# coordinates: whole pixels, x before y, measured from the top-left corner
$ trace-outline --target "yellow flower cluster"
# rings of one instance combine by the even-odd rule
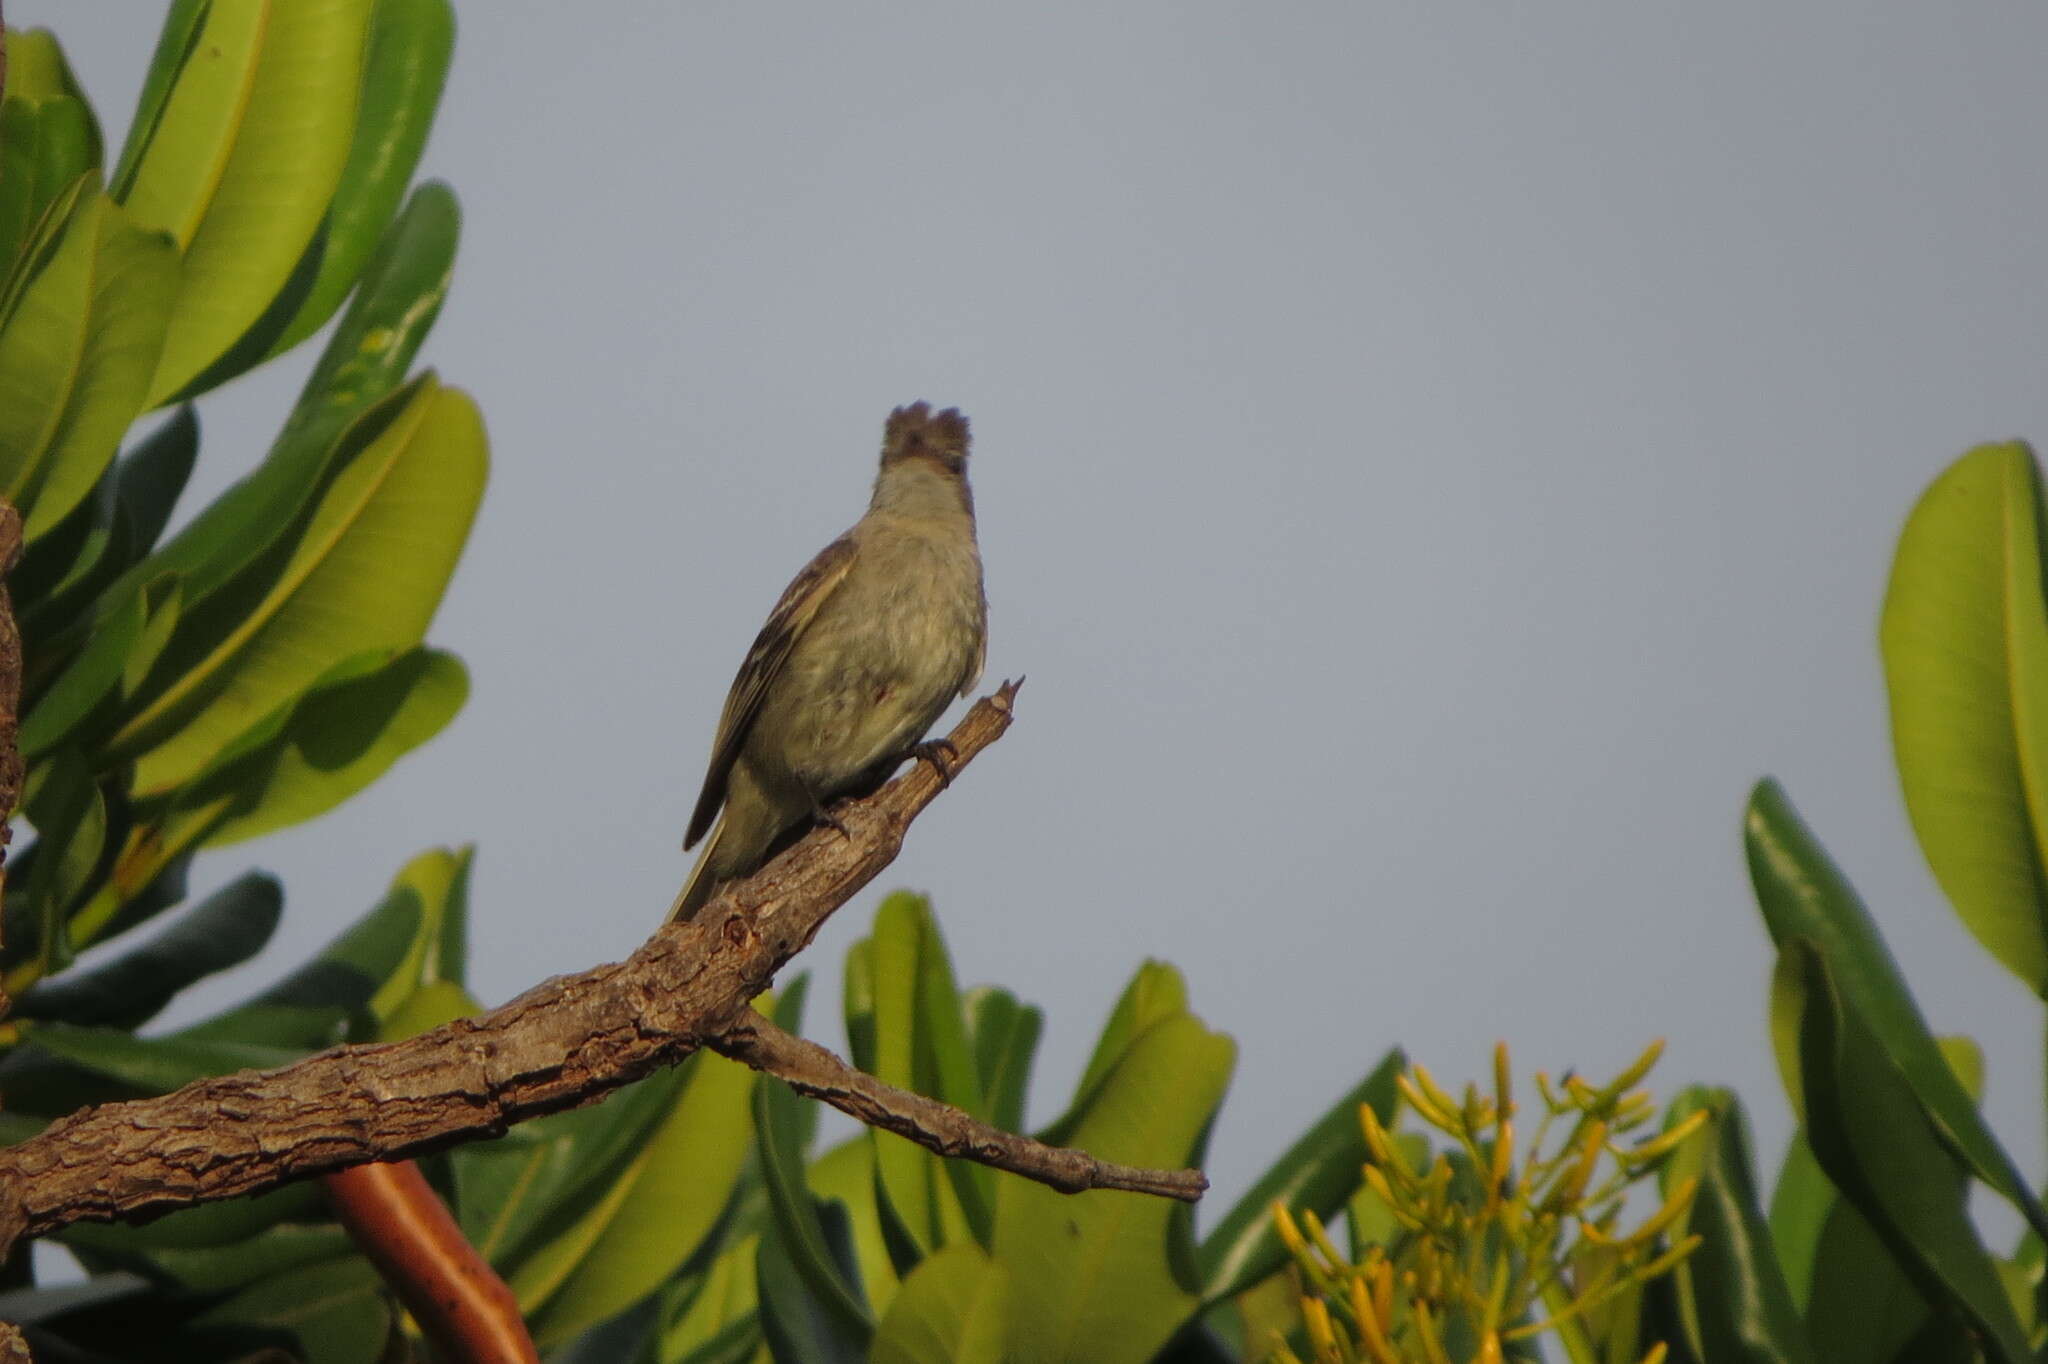
[[[1620,1228],[1632,1188],[1654,1175],[1658,1163],[1708,1120],[1704,1110],[1640,1140],[1635,1135],[1654,1121],[1655,1103],[1639,1085],[1662,1053],[1659,1041],[1609,1084],[1597,1087],[1570,1073],[1554,1084],[1540,1071],[1535,1078],[1543,1110],[1519,1152],[1507,1048],[1496,1047],[1492,1096],[1468,1085],[1461,1100],[1444,1091],[1420,1064],[1399,1079],[1401,1097],[1422,1123],[1449,1140],[1431,1159],[1426,1141],[1388,1131],[1369,1106],[1360,1106],[1366,1146],[1365,1191],[1353,1205],[1353,1219],[1368,1211],[1388,1232],[1355,1260],[1337,1250],[1315,1213],[1274,1205],[1275,1225],[1302,1275],[1301,1319],[1314,1364],[1496,1364],[1510,1357],[1514,1344],[1549,1332],[1574,1362],[1611,1358],[1602,1339],[1618,1326],[1617,1309],[1636,1305],[1632,1290],[1668,1271],[1697,1246],[1696,1235],[1667,1244],[1666,1233],[1684,1218],[1698,1186],[1693,1178],[1679,1183],[1656,1211],[1630,1230]],[[1275,1364],[1304,1364],[1281,1339],[1267,1357]],[[1661,1364],[1666,1349],[1659,1343],[1642,1357],[1642,1364]]]

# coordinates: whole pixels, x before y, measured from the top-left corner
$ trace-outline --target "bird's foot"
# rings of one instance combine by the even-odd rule
[[[946,739],[938,738],[924,741],[912,746],[908,753],[911,758],[924,760],[930,764],[941,781],[942,788],[949,787],[954,774],[953,764],[957,762],[959,755],[956,746]]]

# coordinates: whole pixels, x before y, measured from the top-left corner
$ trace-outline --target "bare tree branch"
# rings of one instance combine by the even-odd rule
[[[280,1069],[208,1078],[163,1096],[89,1109],[59,1119],[39,1135],[0,1152],[0,1255],[15,1243],[84,1220],[143,1219],[193,1204],[260,1192],[290,1181],[370,1161],[408,1158],[503,1132],[519,1121],[581,1105],[686,1056],[753,1020],[747,1004],[814,935],[827,917],[894,860],[909,824],[942,788],[931,765],[919,762],[872,797],[837,808],[847,833],[816,829],[754,876],[725,888],[691,923],[666,926],[626,961],[555,978],[477,1019],[459,1020],[404,1041],[334,1048]],[[956,774],[1008,728],[1014,684],[977,703],[950,736]],[[960,1153],[1067,1189],[1077,1188],[1070,1169],[1036,1151],[1005,1165],[1020,1146],[985,1142],[976,1136],[958,1136]],[[905,1129],[957,1134],[922,1107],[910,1118],[869,1090],[850,1098]],[[1147,1185],[1185,1198],[1189,1180],[1161,1171]]]
[[[1007,1133],[944,1103],[891,1086],[855,1068],[828,1049],[784,1031],[766,1019],[749,1014],[706,1044],[724,1055],[781,1078],[800,1093],[824,1101],[867,1124],[896,1133],[943,1156],[964,1158],[1030,1178],[1067,1194],[1107,1188],[1155,1195],[1197,1202],[1209,1184],[1198,1170],[1160,1171],[1107,1162],[1079,1150],[1052,1147],[1023,1136]]]

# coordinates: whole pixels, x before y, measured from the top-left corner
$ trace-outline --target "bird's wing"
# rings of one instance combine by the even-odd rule
[[[769,689],[801,635],[846,576],[855,559],[856,547],[851,531],[822,549],[787,587],[756,638],[734,680],[721,715],[703,787],[687,830],[683,848],[692,847],[709,829],[726,794],[729,775]]]

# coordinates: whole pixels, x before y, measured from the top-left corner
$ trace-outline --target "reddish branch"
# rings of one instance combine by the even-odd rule
[[[324,1176],[323,1183],[341,1224],[400,1297],[425,1336],[445,1358],[472,1364],[537,1364],[539,1359],[512,1291],[477,1252],[414,1163],[372,1163]]]
[[[411,1157],[504,1132],[519,1121],[583,1104],[721,1039],[747,1020],[747,1004],[813,936],[826,918],[894,859],[909,825],[942,787],[929,764],[917,763],[873,797],[838,808],[847,833],[819,828],[752,878],[727,888],[690,923],[666,927],[626,961],[555,978],[478,1019],[461,1020],[401,1042],[334,1048],[278,1070],[206,1078],[171,1094],[77,1112],[0,1154],[0,1250],[79,1221],[145,1218],[189,1205],[263,1191],[289,1181],[371,1161]],[[956,1142],[956,1134],[928,1128],[925,1104],[875,1083],[859,1100],[893,1116],[892,1128],[942,1153],[953,1147],[977,1160],[1043,1180],[1046,1170],[1004,1163],[1019,1148]],[[961,769],[1008,728],[1015,687],[1007,686],[976,704],[950,737]],[[1194,1197],[1202,1186],[1198,1173],[1147,1172],[1134,1184],[1098,1162],[1086,1187],[1131,1188]],[[843,1063],[810,1075],[794,1059],[783,1077],[829,1089],[843,1084]],[[1053,1186],[1076,1187],[1064,1174]]]

